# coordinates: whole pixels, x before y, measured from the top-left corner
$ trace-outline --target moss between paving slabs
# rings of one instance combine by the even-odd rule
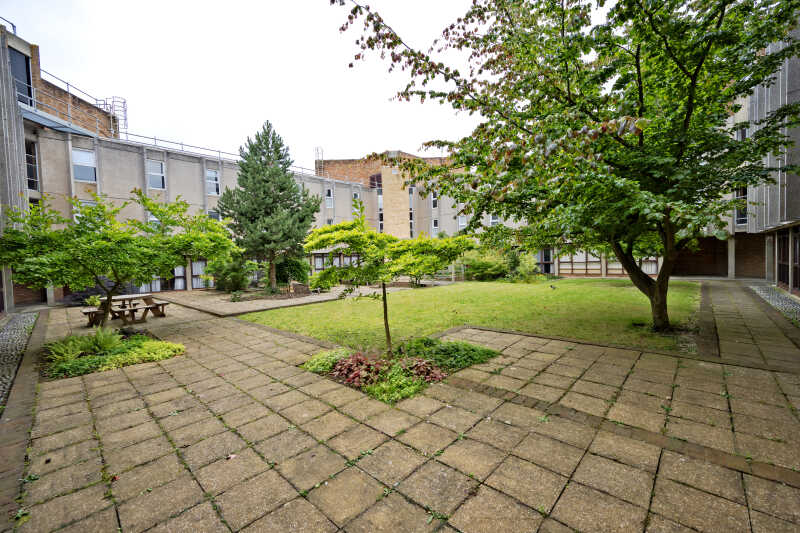
[[[104,371],[134,364],[164,360],[185,353],[184,345],[157,340],[142,334],[126,336],[108,329],[99,328],[91,335],[73,335],[48,344],[45,348],[45,372],[49,377],[60,378],[72,377],[98,371]]]
[[[425,336],[466,324],[538,334],[587,340],[594,343],[607,343],[651,349],[680,351],[680,336],[653,333],[647,325],[652,323],[649,301],[626,279],[577,279],[573,278],[531,283],[466,282],[443,286],[391,292],[388,296],[389,319],[393,338],[398,341]],[[244,319],[286,331],[291,331],[362,351],[376,351],[385,349],[381,302],[370,298],[349,298],[306,306],[277,309],[243,315]],[[690,326],[699,306],[700,294],[698,282],[672,281],[669,293],[669,312],[672,323],[679,328]]]
[[[359,390],[380,401],[391,404],[414,395],[421,391],[430,383],[440,381],[450,373],[472,365],[482,363],[498,355],[496,351],[462,342],[443,342],[437,339],[425,338],[418,338],[403,344],[394,355],[372,356],[344,348],[318,353],[301,366],[307,370],[325,375]]]

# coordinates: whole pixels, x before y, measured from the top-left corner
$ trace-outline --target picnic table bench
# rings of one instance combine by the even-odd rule
[[[169,302],[154,299],[152,294],[130,294],[126,295],[118,295],[112,297],[112,305],[110,311],[112,319],[121,319],[125,325],[145,322],[148,314],[151,313],[155,316],[162,317],[166,316],[165,309]],[[88,307],[82,309],[82,313],[88,318],[89,323],[89,327],[99,325],[103,316],[103,309],[96,307]],[[137,319],[137,313],[141,311],[141,316]],[[107,298],[101,298],[101,302],[105,302]]]

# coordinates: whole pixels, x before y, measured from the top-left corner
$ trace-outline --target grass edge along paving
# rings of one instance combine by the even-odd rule
[[[466,324],[528,333],[570,338],[604,344],[614,344],[646,349],[680,351],[678,335],[654,334],[647,325],[651,323],[650,303],[628,279],[566,278],[530,283],[485,282],[462,282],[450,285],[390,292],[388,296],[389,319],[393,337],[398,342],[429,335]],[[377,351],[385,349],[381,302],[370,298],[349,298],[305,306],[276,309],[246,314],[240,318],[282,330],[298,333],[362,351]],[[669,299],[670,318],[676,327],[691,330],[699,307],[700,291],[699,282],[673,281],[670,286]]]

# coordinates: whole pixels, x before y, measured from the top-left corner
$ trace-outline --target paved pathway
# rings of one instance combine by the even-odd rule
[[[312,294],[295,298],[279,299],[260,299],[235,302],[230,302],[230,294],[213,290],[171,291],[158,293],[158,298],[209,313],[216,316],[228,316],[239,315],[252,312],[338,300],[345,287],[339,286],[328,292]],[[367,287],[357,288],[355,293],[365,295],[380,292],[379,288]],[[392,292],[406,289],[403,287],[390,287],[386,292]]]
[[[748,365],[768,365],[776,367],[784,366],[796,372],[800,372],[800,350],[789,335],[797,336],[798,330],[779,313],[739,282],[724,281],[705,282],[710,288],[711,300],[719,341],[720,358],[725,362]]]
[[[295,367],[320,347],[239,320],[196,316],[152,329],[158,336],[187,344],[187,355],[167,361],[41,384],[28,473],[40,476],[24,485],[23,503],[31,515],[20,531],[117,531],[323,531],[564,532],[794,531],[800,529],[800,485],[785,466],[797,467],[797,419],[788,402],[800,393],[798,376],[625,350],[465,328],[449,335],[502,349],[503,355],[487,364],[462,371],[447,384],[431,385],[423,395],[390,408],[347,388]],[[761,459],[775,462],[777,469],[755,468]],[[597,413],[626,425],[594,419],[586,413]],[[752,464],[740,456],[752,442]],[[669,441],[658,447],[648,435],[658,435]],[[483,393],[466,390],[480,381]]]

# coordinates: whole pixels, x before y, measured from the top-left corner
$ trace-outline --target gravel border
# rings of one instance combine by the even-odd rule
[[[788,319],[800,322],[800,304],[794,299],[790,297],[775,287],[766,285],[752,285],[749,288]]]
[[[5,405],[21,359],[23,355],[33,326],[37,317],[38,313],[13,314],[0,331],[0,405]]]

